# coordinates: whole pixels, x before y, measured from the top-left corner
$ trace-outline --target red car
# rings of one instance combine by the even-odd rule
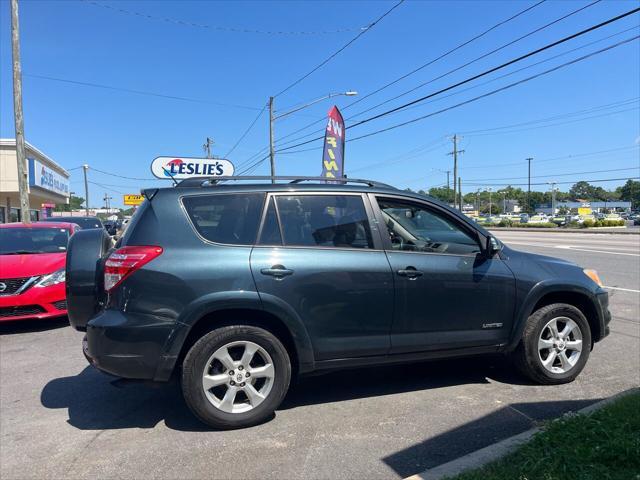
[[[36,222],[30,224],[16,223],[0,224],[0,322],[4,321],[30,319],[45,319],[67,315],[65,288],[65,264],[68,239],[79,227],[72,223]]]

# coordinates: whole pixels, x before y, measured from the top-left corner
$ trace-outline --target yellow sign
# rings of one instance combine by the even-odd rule
[[[578,210],[578,215],[591,215],[592,213],[592,209],[589,207],[579,207]]]
[[[125,195],[124,196],[124,205],[137,206],[141,204],[144,200],[144,195],[127,194]]]

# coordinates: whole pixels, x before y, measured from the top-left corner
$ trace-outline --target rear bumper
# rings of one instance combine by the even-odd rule
[[[67,307],[65,299],[65,290],[64,283],[45,287],[32,287],[28,289],[23,293],[16,295],[0,295],[0,322],[26,320],[55,318],[67,315]]]
[[[175,321],[149,315],[129,312],[125,314],[115,310],[105,310],[88,322],[86,336],[87,342],[85,352],[94,366],[107,373],[120,377],[134,379],[156,380],[161,381],[167,380],[171,372],[166,373],[165,364],[169,363],[173,365],[175,358],[168,358],[164,353],[167,342],[175,328]]]

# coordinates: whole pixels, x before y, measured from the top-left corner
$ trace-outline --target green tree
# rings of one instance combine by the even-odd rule
[[[56,204],[54,211],[59,212],[71,212],[69,211],[80,209],[84,203],[85,199],[84,198],[71,195],[68,204]]]
[[[434,187],[429,189],[428,194],[429,195],[442,201],[452,203],[453,201],[453,191],[444,187]]]
[[[618,188],[616,191],[619,195],[620,200],[632,202],[632,209],[640,208],[640,181],[636,181],[629,179],[623,186]]]

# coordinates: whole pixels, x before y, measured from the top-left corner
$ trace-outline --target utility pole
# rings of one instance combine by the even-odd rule
[[[20,50],[19,21],[18,0],[11,0],[11,16],[12,20],[11,27],[13,70],[13,91],[17,165],[19,197],[20,203],[20,220],[24,223],[30,223],[30,208],[27,188],[26,155],[24,133],[24,125],[22,99],[22,84]]]
[[[526,203],[527,213],[530,213],[531,209],[530,206],[531,184],[531,162],[534,158],[530,157],[526,159],[528,162],[528,180],[527,201]]]
[[[462,178],[458,177],[458,186],[459,202],[460,210],[462,210],[463,202],[463,198],[461,184],[461,179]]]
[[[206,142],[207,143],[203,144],[203,149],[206,153],[206,157],[208,158],[212,158],[211,151],[211,147],[214,143],[212,139],[208,137],[206,137]]]
[[[457,134],[453,136],[453,151],[448,154],[453,155],[454,159],[453,177],[454,181],[454,189],[453,193],[454,201],[454,208],[456,208],[457,198],[456,180],[458,177],[458,173],[457,158],[458,154],[464,153],[464,150],[458,150],[457,145],[458,139]]]
[[[504,191],[502,192],[503,196],[503,213],[506,213],[506,192]]]
[[[491,197],[492,189],[490,186],[488,190],[489,194],[489,215],[491,218],[492,214],[492,204]]]
[[[270,146],[269,150],[271,179],[272,183],[275,183],[275,157],[274,134],[274,98],[272,95],[269,99],[269,105],[268,103],[269,111],[269,124]]]
[[[480,190],[478,187],[476,194],[476,211],[478,215],[479,213],[479,209],[480,205],[479,200],[479,194]]]
[[[552,215],[555,216],[556,211],[555,207],[556,203],[556,183],[558,182],[553,181],[552,182],[548,182],[551,186],[551,203]]]
[[[87,171],[89,167],[87,164],[82,165],[84,177],[85,193],[85,210],[86,216],[89,216],[89,194],[87,176]]]

